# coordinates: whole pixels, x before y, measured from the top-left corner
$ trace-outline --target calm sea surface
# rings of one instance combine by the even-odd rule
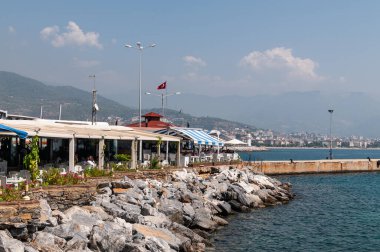
[[[261,209],[254,210],[250,213],[237,214],[229,217],[229,225],[216,232],[213,237],[215,247],[212,251],[380,251],[380,173],[367,173],[335,174],[281,176],[275,177],[284,182],[291,182],[296,196],[289,204]],[[299,150],[305,155],[289,150],[274,150],[267,152],[260,152],[265,156],[264,160],[311,159],[316,159],[320,152],[327,154],[328,150],[313,150],[309,153]],[[365,158],[369,156],[373,158],[380,158],[380,150],[335,150],[335,158]],[[276,157],[268,155],[272,152],[280,155]]]

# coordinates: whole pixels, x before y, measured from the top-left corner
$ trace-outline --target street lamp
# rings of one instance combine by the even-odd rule
[[[159,96],[161,97],[162,113],[163,117],[165,113],[164,104],[164,98],[166,98],[166,100],[168,96],[177,95],[181,94],[181,92],[177,92],[168,94],[163,94],[165,93],[160,94],[148,92],[145,92],[146,95],[150,95]]]
[[[329,109],[328,111],[330,114],[330,146],[329,155],[329,159],[332,160],[332,119],[333,111],[334,111],[333,109]]]
[[[137,42],[136,45],[137,46],[133,46],[128,44],[125,45],[126,48],[134,48],[138,50],[139,50],[140,54],[139,55],[139,127],[141,127],[141,102],[141,97],[142,79],[142,53],[145,48],[142,46],[141,42]],[[155,47],[156,45],[157,44],[152,44],[147,47],[148,48]]]
[[[141,116],[142,118],[141,109],[141,95],[142,77],[142,56],[143,50],[147,48],[151,48],[156,46],[156,44],[152,44],[145,48],[142,46],[141,42],[137,42],[136,45],[137,46],[133,46],[128,44],[125,45],[126,48],[132,48],[136,49],[140,52],[139,57],[139,128],[141,128]],[[139,149],[139,157],[140,163],[142,160],[142,140],[140,140]]]

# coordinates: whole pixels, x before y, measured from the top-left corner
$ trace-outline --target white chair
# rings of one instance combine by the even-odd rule
[[[169,166],[169,162],[167,160],[163,160],[161,164],[163,165],[161,166]]]
[[[150,154],[144,154],[143,156],[144,158],[144,162],[145,160],[149,161],[150,159]]]
[[[3,160],[5,161],[0,161],[0,175],[2,175],[6,176],[7,172],[7,161]]]
[[[5,187],[7,184],[7,177],[5,176],[0,176],[0,187]]]

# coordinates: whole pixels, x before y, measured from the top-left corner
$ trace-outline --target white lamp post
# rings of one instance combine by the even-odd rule
[[[164,97],[165,98],[169,96],[182,94],[180,93],[182,92],[177,92],[169,94],[162,94],[164,93],[160,94],[148,92],[145,92],[146,95],[150,95],[159,96],[161,97],[162,113],[163,117],[165,113],[164,101]]]
[[[334,111],[333,109],[329,109],[328,111],[330,114],[330,143],[329,156],[330,161],[333,158],[332,153],[332,116]]]
[[[139,128],[141,128],[141,116],[142,118],[141,109],[142,104],[141,100],[141,96],[142,78],[142,53],[144,49],[157,46],[155,45],[157,44],[152,44],[145,48],[142,46],[141,42],[137,42],[135,47],[131,45],[127,44],[124,46],[128,48],[133,48],[137,49],[140,53],[139,60]],[[142,161],[142,140],[140,140],[140,145],[139,143],[140,148],[139,155],[139,160]]]

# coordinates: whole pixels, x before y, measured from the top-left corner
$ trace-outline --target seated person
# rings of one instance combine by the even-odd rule
[[[96,167],[96,164],[94,160],[93,156],[89,156],[87,160],[87,164],[91,165],[91,167]]]

